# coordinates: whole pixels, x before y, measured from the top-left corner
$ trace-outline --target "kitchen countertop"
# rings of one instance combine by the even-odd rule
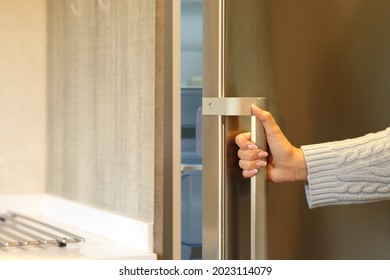
[[[73,233],[84,238],[86,242],[76,243],[69,243],[64,247],[60,247],[56,245],[35,245],[12,247],[0,247],[0,259],[7,260],[51,260],[114,259],[126,259],[143,260],[148,259],[155,260],[157,255],[152,252],[152,240],[151,236],[152,228],[149,224],[145,224],[126,218],[65,200],[47,195],[15,195],[13,196],[0,196],[0,213],[2,214],[8,210],[23,214]],[[136,248],[138,243],[141,248]]]
[[[48,221],[44,221],[53,225],[58,226],[85,238],[85,242],[77,243],[71,243],[64,247],[60,247],[56,245],[48,245],[13,247],[0,247],[0,260],[62,260],[103,259],[135,259],[139,260],[146,259],[155,259],[155,254],[144,252],[104,238],[84,232],[78,229],[73,228],[67,225],[62,225]]]

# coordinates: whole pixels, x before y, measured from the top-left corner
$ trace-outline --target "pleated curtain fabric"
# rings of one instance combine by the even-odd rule
[[[154,164],[155,98],[155,0],[48,0],[48,166],[47,189],[49,193],[92,206],[116,212],[142,221],[153,222],[154,178],[153,168]]]

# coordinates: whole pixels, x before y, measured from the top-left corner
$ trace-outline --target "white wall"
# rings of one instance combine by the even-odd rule
[[[0,0],[0,190],[1,194],[40,192],[44,190],[45,182],[46,111],[46,0],[41,0]]]

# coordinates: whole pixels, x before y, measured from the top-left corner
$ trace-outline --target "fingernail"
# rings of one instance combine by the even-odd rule
[[[259,109],[257,105],[253,104],[251,104],[251,109],[254,110],[252,109],[257,110]]]
[[[257,169],[254,169],[249,171],[251,174],[257,174],[258,172],[258,170]]]
[[[267,165],[267,162],[263,161],[257,161],[256,164],[257,167],[263,167]]]
[[[261,158],[263,158],[268,157],[268,153],[264,151],[262,151],[258,153],[258,157]]]
[[[248,149],[252,150],[256,150],[259,148],[257,146],[253,144],[249,144],[248,147]]]

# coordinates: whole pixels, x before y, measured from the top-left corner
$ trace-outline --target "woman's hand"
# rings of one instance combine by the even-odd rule
[[[249,178],[257,174],[257,169],[268,166],[268,180],[275,183],[288,182],[303,181],[307,180],[307,169],[306,164],[302,150],[293,146],[287,139],[275,121],[272,115],[268,112],[260,109],[253,105],[252,108],[252,112],[260,122],[261,121],[265,130],[269,151],[269,157],[268,153],[259,149],[256,144],[250,141],[250,132],[238,134],[235,139],[236,143],[239,147],[238,155],[240,159],[239,165],[243,170],[242,174],[245,178]],[[265,160],[268,155],[268,164]]]

